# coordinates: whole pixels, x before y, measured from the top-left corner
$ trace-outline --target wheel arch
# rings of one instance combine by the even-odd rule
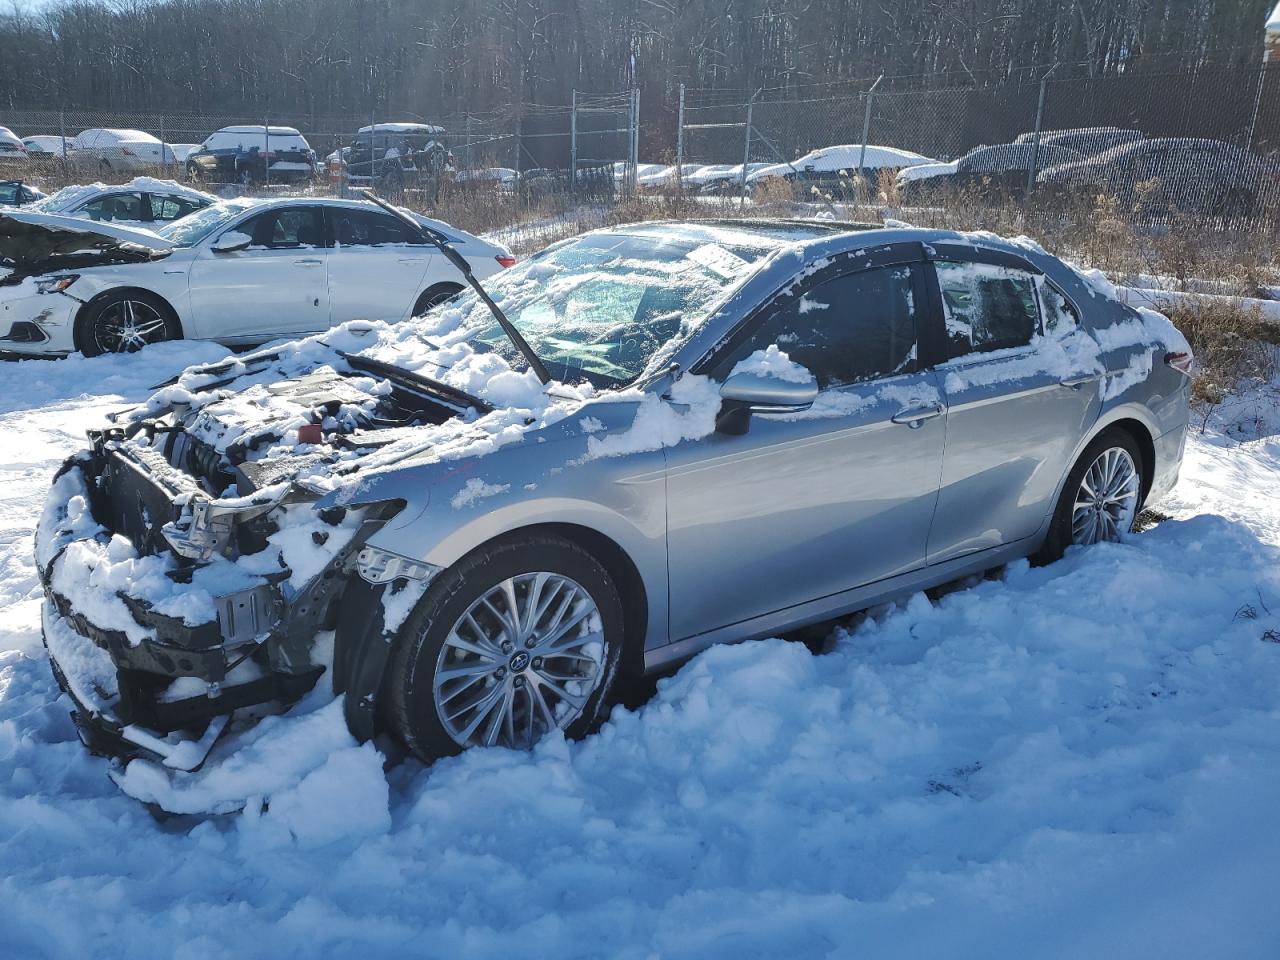
[[[372,739],[379,731],[377,700],[381,698],[391,647],[382,619],[382,597],[388,586],[373,586],[351,573],[338,608],[335,639],[333,680],[335,692],[343,696],[345,720],[353,735],[363,742]],[[636,679],[643,673],[645,640],[648,628],[648,593],[638,567],[624,548],[611,537],[589,527],[569,522],[543,522],[505,530],[472,547],[455,562],[507,540],[539,534],[553,535],[577,545],[601,564],[618,590],[623,609],[624,635],[620,665],[624,679]]]
[[[1156,462],[1155,440],[1160,434],[1153,419],[1141,406],[1134,404],[1125,404],[1104,412],[1088,432],[1083,435],[1068,459],[1051,499],[1041,528],[1033,539],[1038,545],[1047,536],[1065,484],[1086,448],[1106,431],[1113,428],[1124,430],[1135,442],[1143,458],[1143,487],[1142,494],[1144,501],[1149,493],[1155,476]]]
[[[464,289],[463,285],[450,281],[440,281],[432,284],[423,290],[416,299],[413,308],[413,316],[419,316],[423,310],[425,302],[437,295],[447,292],[452,296]]]
[[[168,310],[177,326],[180,337],[185,339],[186,335],[181,315],[170,298],[152,289],[135,284],[121,284],[103,289],[86,300],[76,311],[73,326],[78,337],[81,322],[88,314],[89,310],[108,297],[123,293],[142,294],[157,300]]]

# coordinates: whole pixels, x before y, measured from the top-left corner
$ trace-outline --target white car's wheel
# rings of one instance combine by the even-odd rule
[[[109,353],[130,353],[142,349],[145,345],[182,338],[180,326],[171,308],[163,300],[142,291],[121,291],[103,296],[87,305],[77,319],[74,332],[76,347],[86,356],[96,356]]]

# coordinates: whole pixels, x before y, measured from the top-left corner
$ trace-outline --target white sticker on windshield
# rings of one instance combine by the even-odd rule
[[[685,256],[700,265],[705,267],[725,279],[731,279],[737,276],[747,264],[747,261],[721,246],[709,242],[692,250]]]

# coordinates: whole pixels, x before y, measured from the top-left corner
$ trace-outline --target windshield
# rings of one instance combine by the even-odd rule
[[[593,234],[552,249],[486,282],[491,294],[555,379],[568,383],[587,381],[599,388],[615,388],[632,382],[653,365],[655,357],[668,356],[705,318],[714,301],[779,246],[777,240],[738,231],[716,231],[688,230],[682,237],[655,232],[644,235]],[[493,316],[471,291],[451,302],[450,309],[461,311],[462,335],[475,349],[494,351],[518,369],[526,365]]]
[[[246,198],[218,203],[166,225],[155,232],[174,243],[178,247],[191,247],[198,243],[223,225],[228,223],[245,211],[257,205],[257,201]]]

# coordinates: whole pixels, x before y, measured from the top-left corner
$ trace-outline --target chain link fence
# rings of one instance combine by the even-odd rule
[[[1049,211],[1068,200],[1078,204],[1109,196],[1131,220],[1209,219],[1220,225],[1274,228],[1280,220],[1280,64],[1205,67],[1189,72],[1136,73],[1094,78],[1060,78],[1052,67],[1038,82],[921,89],[915,81],[885,79],[754,91],[682,89],[677,145],[680,161],[730,168],[728,175],[695,181],[699,191],[773,200],[900,207],[924,204],[946,207],[949,201],[1008,203]]]
[[[781,201],[856,216],[901,209],[915,222],[944,222],[953,205],[1018,205],[1029,213],[1060,216],[1062,205],[1093,206],[1104,196],[1131,222],[1167,223],[1176,216],[1217,225],[1273,229],[1280,224],[1280,63],[1070,78],[1067,69],[1049,68],[1034,82],[924,87],[919,79],[887,78],[747,91],[679,88],[676,109],[656,93],[574,91],[567,105],[524,103],[498,114],[395,119],[430,124],[442,157],[433,182],[405,186],[406,202],[425,209],[452,210],[465,223],[520,222],[548,209],[656,193],[729,196],[742,202]],[[348,186],[345,160],[361,129],[387,121],[378,115],[138,113],[29,109],[5,111],[0,120],[20,136],[45,135],[55,150],[19,168],[6,166],[0,177],[18,176],[52,187],[93,179],[124,181],[137,169],[115,170],[60,151],[86,129],[140,130],[174,146],[148,172],[183,180],[192,174],[185,153],[225,126],[294,127],[316,152],[316,169],[304,182],[238,184],[219,192],[344,192]],[[655,117],[678,117],[641,128],[642,105]],[[675,166],[644,163],[661,155]]]

